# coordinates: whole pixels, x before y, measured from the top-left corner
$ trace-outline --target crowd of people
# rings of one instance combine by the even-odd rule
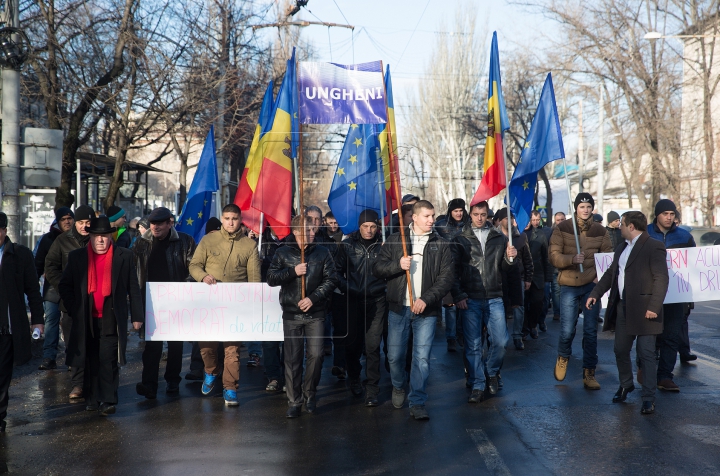
[[[70,401],[86,401],[86,409],[108,416],[117,410],[120,366],[124,364],[129,323],[143,336],[146,282],[264,282],[279,289],[285,342],[248,342],[248,366],[264,365],[268,392],[286,392],[288,419],[314,412],[324,357],[333,355],[332,376],[347,383],[348,391],[370,407],[379,405],[381,367],[391,375],[391,405],[399,409],[407,405],[416,420],[426,420],[431,350],[438,322],[444,321],[448,352],[462,351],[469,404],[476,404],[503,390],[501,369],[509,341],[519,353],[547,330],[546,315],[560,322],[554,376],[559,382],[566,378],[578,322],[582,316],[582,383],[588,391],[602,388],[596,378],[598,327],[615,332],[615,351],[620,385],[612,401],[622,403],[635,388],[630,350],[637,340],[637,381],[642,387],[642,414],[654,413],[655,390],[679,391],[672,374],[677,358],[692,361],[686,323],[692,304],[662,304],[668,285],[665,248],[696,246],[689,232],[677,225],[678,212],[670,199],[657,202],[652,223],[640,212],[608,213],[605,227],[589,193],[575,196],[573,217],[558,211],[546,227],[539,212],[533,211],[528,227],[521,231],[506,207],[493,212],[486,201],[467,207],[462,197],[451,200],[441,215],[430,202],[408,194],[386,228],[375,210],[362,211],[355,231],[345,237],[332,213],[311,205],[292,220],[292,233],[280,241],[269,227],[260,236],[244,227],[240,210],[234,203],[224,207],[220,217],[209,219],[201,242],[176,230],[174,214],[163,206],[126,224],[124,209],[112,207],[102,216],[86,205],[57,209],[51,230],[42,237],[34,253],[7,238],[7,215],[0,213],[0,314],[9,318],[0,320],[0,428],[4,432],[12,367],[30,361],[31,332],[44,334],[41,370],[56,370],[61,333],[69,369]],[[184,378],[202,381],[201,393],[208,396],[221,381],[224,401],[228,406],[237,406],[241,342],[193,342],[190,369]],[[142,377],[135,391],[149,400],[157,398],[160,366],[165,355],[165,394],[179,393],[184,342],[167,342],[145,341],[142,356]],[[613,264],[598,283],[594,254],[615,252]],[[600,298],[611,292],[604,320],[600,316]],[[37,279],[44,276],[42,291]]]

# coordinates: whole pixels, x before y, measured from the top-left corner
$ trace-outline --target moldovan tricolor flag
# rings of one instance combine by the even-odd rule
[[[395,197],[392,185],[391,171],[389,157],[388,128],[384,123],[377,126],[378,133],[378,141],[380,145],[384,178],[386,203],[385,208],[385,223],[389,225],[392,210],[397,209],[400,202],[399,197]],[[397,130],[395,126],[394,108],[394,104],[390,71],[390,65],[386,66],[385,84],[388,112],[388,124],[391,132],[396,172],[398,168],[397,159]],[[398,189],[399,187],[399,172],[398,175]]]
[[[471,205],[490,199],[500,193],[506,186],[506,175],[503,150],[503,133],[510,128],[509,120],[502,95],[497,36],[494,31],[492,42],[490,60],[488,110],[488,133],[485,147],[484,164],[484,173],[482,181],[472,200]]]
[[[258,180],[263,161],[262,150],[259,146],[262,134],[266,132],[269,127],[268,120],[272,117],[273,103],[273,82],[270,81],[264,96],[258,121],[251,146],[243,173],[240,180],[234,202],[242,210],[242,222],[256,233],[262,233],[264,226],[261,226],[260,220],[261,212],[251,207],[253,195],[257,187]]]
[[[262,134],[258,147],[263,158],[255,190],[252,196],[251,207],[265,214],[266,223],[271,226],[277,237],[281,239],[290,234],[293,183],[292,168],[292,161],[296,156],[299,133],[297,89],[295,67],[295,53],[293,49],[293,55],[287,62],[287,69],[277,97],[272,115],[268,122],[271,126],[267,133]]]

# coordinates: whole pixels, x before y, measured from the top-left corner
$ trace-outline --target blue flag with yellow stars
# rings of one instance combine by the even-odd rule
[[[564,149],[551,75],[548,73],[539,101],[521,156],[510,183],[511,208],[516,215],[517,225],[520,231],[524,230],[530,220],[530,216],[533,206],[538,173],[545,165],[552,161],[564,158]]]
[[[217,171],[214,132],[212,125],[205,142],[201,156],[199,160],[196,172],[176,227],[178,231],[188,234],[194,238],[197,244],[205,234],[205,225],[211,215],[212,193],[219,190]]]
[[[349,129],[347,137],[341,154],[328,198],[328,204],[332,212],[344,234],[349,234],[359,229],[358,221],[360,213],[367,209],[373,209],[380,214],[381,206],[381,200],[385,200],[384,175],[382,171],[382,166],[378,167],[378,158],[380,154],[380,148],[376,124],[352,124]]]

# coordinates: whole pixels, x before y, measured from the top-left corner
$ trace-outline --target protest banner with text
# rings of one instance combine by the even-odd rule
[[[708,246],[704,247],[673,249],[667,250],[667,256],[666,260],[669,277],[669,285],[665,300],[666,304],[674,303],[697,302],[716,300],[720,299],[720,246]],[[598,279],[609,269],[613,261],[614,253],[602,253],[594,255]],[[607,305],[607,292],[603,299],[603,304]]]
[[[220,283],[213,285],[198,283],[148,282],[146,286],[146,340],[156,341],[283,341],[282,311],[279,301],[279,287],[272,288],[265,283]]]

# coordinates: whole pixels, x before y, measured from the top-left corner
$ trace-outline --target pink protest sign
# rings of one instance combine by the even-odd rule
[[[283,341],[282,310],[279,301],[279,287],[272,288],[264,283],[219,283],[215,285],[209,285],[202,283],[185,283],[154,282],[146,284],[146,339],[153,341]]]

